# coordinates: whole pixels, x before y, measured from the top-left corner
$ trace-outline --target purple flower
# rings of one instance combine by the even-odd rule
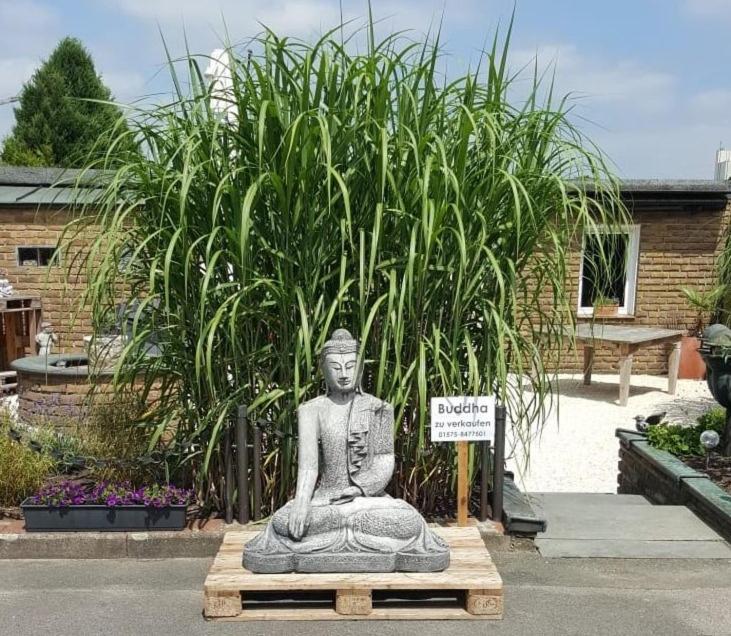
[[[134,489],[129,481],[119,483],[101,482],[91,486],[84,486],[78,483],[66,480],[47,484],[29,499],[33,504],[60,507],[66,507],[70,505],[95,504],[102,504],[112,507],[116,507],[124,505],[143,505],[158,508],[163,508],[174,504],[181,505],[190,503],[193,499],[193,491],[176,487],[170,484],[155,484],[141,487]]]

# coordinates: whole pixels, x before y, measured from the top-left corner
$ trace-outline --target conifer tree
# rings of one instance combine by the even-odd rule
[[[91,56],[77,38],[65,37],[51,54],[23,87],[15,114],[16,123],[11,133],[4,141],[0,160],[9,165],[37,165],[68,167],[79,167],[85,164],[92,150],[121,117],[121,111],[116,106],[91,100],[110,101],[111,93],[96,72]],[[96,150],[100,151],[104,148],[97,146]]]

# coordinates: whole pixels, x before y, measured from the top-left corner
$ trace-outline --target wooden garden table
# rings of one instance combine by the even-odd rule
[[[590,385],[594,356],[595,342],[604,342],[613,346],[618,353],[620,378],[619,397],[619,405],[626,406],[628,402],[633,354],[639,349],[650,346],[672,344],[668,360],[668,393],[674,395],[676,390],[680,356],[680,344],[684,331],[659,328],[585,323],[577,324],[575,335],[576,340],[584,343],[584,385]]]

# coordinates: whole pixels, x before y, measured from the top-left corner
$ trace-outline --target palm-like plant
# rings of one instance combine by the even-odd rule
[[[356,54],[333,31],[312,45],[266,32],[256,40],[257,53],[243,60],[231,49],[232,101],[238,116],[229,123],[211,109],[210,92],[195,58],[187,58],[189,89],[183,89],[172,62],[170,66],[178,93],[175,102],[139,113],[103,160],[92,165],[110,172],[101,196],[69,231],[69,239],[92,223],[101,227],[82,265],[90,281],[86,298],[98,317],[123,299],[137,300],[117,381],[121,384],[144,376],[147,387],[161,383],[161,398],[148,415],[151,445],[163,438],[179,442],[179,467],[191,470],[201,498],[219,506],[221,433],[237,405],[244,403],[257,418],[270,422],[264,466],[266,505],[276,507],[292,494],[296,472],[296,406],[318,392],[317,351],[333,327],[344,326],[359,334],[365,352],[365,387],[396,406],[396,493],[428,513],[446,505],[455,471],[453,446],[429,444],[427,406],[430,395],[497,394],[507,403],[518,436],[525,438],[541,418],[551,396],[551,374],[543,359],[563,346],[565,325],[572,320],[567,291],[567,255],[582,227],[611,223],[620,208],[614,184],[601,155],[568,121],[566,100],[555,102],[536,74],[529,97],[516,108],[507,98],[514,79],[506,65],[509,37],[495,41],[474,72],[449,80],[440,75],[439,43],[414,44],[397,35],[376,43],[371,25],[366,53]],[[144,152],[126,153],[126,135],[134,135]],[[147,356],[152,337],[161,353]]]

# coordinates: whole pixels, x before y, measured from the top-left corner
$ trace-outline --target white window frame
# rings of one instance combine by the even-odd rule
[[[577,309],[577,316],[594,316],[594,307],[582,307],[581,302],[583,289],[584,267],[584,255],[586,244],[587,234],[625,234],[629,235],[627,255],[628,260],[627,264],[624,294],[624,305],[618,308],[617,315],[622,316],[633,316],[635,312],[636,288],[638,269],[640,238],[640,224],[612,227],[601,225],[584,232],[580,257]]]

